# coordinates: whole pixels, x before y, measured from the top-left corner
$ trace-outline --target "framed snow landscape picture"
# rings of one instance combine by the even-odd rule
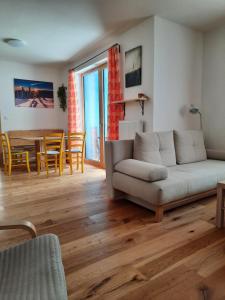
[[[14,79],[14,86],[15,102],[15,106],[18,107],[23,107],[44,108],[54,108],[53,84],[52,82],[37,81],[31,80],[18,79]]]

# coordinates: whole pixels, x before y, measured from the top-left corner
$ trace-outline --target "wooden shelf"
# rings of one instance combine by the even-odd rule
[[[127,99],[120,101],[116,101],[111,104],[123,104],[124,114],[125,117],[126,108],[126,105],[127,103],[138,102],[141,107],[141,112],[143,116],[144,114],[144,102],[149,100],[151,98],[147,97],[145,97],[141,98]]]
[[[120,101],[116,101],[112,103],[115,104],[119,104],[123,103],[136,102],[143,101],[147,101],[150,99],[148,98],[135,98],[133,99],[127,99]]]

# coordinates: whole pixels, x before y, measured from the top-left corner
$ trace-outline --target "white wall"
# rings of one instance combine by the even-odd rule
[[[66,129],[66,114],[59,108],[59,104],[57,96],[57,90],[59,85],[61,85],[61,70],[55,67],[51,67],[23,64],[5,61],[0,61],[0,102],[1,126],[3,131],[12,130],[39,129],[48,129],[61,128]],[[15,107],[14,89],[13,82],[14,78],[45,81],[53,82],[55,107],[53,109],[39,108],[35,108]]]
[[[92,53],[89,57],[84,57],[82,61],[78,61],[71,63],[64,68],[63,76],[65,85],[67,83],[67,79],[68,69],[80,64],[83,61],[95,55],[115,43],[119,43],[121,47],[122,67],[122,73],[124,69],[124,65],[125,51],[129,50],[138,46],[142,45],[142,84],[135,87],[125,88],[124,74],[122,74],[123,83],[122,81],[124,97],[126,99],[136,98],[139,92],[144,93],[152,98],[153,96],[153,86],[154,64],[154,18],[152,17],[137,25],[133,27],[124,33],[110,39],[109,40],[108,45],[105,45],[105,48],[99,49],[96,53]],[[153,105],[151,100],[145,104],[145,112],[143,117],[141,114],[141,109],[138,103],[130,103],[126,105],[126,113],[125,120],[143,120],[145,124],[145,130],[152,130],[153,126]],[[92,60],[89,64],[95,63],[98,59],[101,60],[107,57],[107,51],[102,55],[96,59]],[[82,66],[87,68],[87,65]]]
[[[203,80],[203,125],[206,138],[206,143],[207,147],[211,148],[220,149],[225,149],[225,26],[223,26],[204,34],[204,57]]]
[[[127,104],[125,120],[131,121],[144,120],[146,131],[153,130],[186,129],[199,128],[199,116],[190,115],[188,111],[190,104],[194,104],[200,107],[202,95],[202,34],[193,30],[158,17],[152,17],[116,37],[111,38],[105,48],[117,42],[121,45],[122,65],[124,70],[124,59],[126,51],[142,44],[142,84],[136,87],[124,88],[124,99],[135,98],[140,91],[153,98],[145,104],[145,113],[143,117],[138,103]],[[60,109],[56,92],[59,85],[63,82],[67,85],[68,68],[80,63],[80,61],[71,63],[63,70],[53,67],[28,65],[4,61],[0,61],[0,109],[2,121],[2,130],[21,129],[62,128],[67,129],[67,114]],[[55,93],[55,109],[17,108],[14,104],[13,78],[18,78],[49,81],[53,81]],[[210,107],[210,100],[214,91],[218,93],[219,102],[223,94],[223,83],[219,92],[215,83],[213,86],[213,76],[210,72],[210,56],[214,55],[212,45],[216,40],[221,48],[219,61],[221,73],[225,63],[222,39],[222,33],[216,38],[209,35],[206,41],[205,64],[204,102]],[[205,127],[209,133],[211,125],[217,126],[208,122]],[[206,118],[210,112],[205,108]],[[213,139],[207,133],[207,140]],[[99,58],[105,58],[106,54]],[[224,131],[220,130],[221,136]],[[220,78],[221,74],[217,73]]]
[[[124,98],[129,99],[136,98],[139,93],[143,93],[152,98],[153,96],[153,87],[154,65],[154,18],[150,18],[145,21],[127,31],[118,37],[117,42],[121,45],[123,70],[124,70],[125,55],[125,51],[126,51],[141,45],[142,47],[142,84],[138,86],[133,87],[125,88],[125,81],[123,82],[124,90]],[[144,116],[141,115],[141,109],[138,103],[134,103],[126,104],[126,114],[125,119],[130,121],[135,120],[143,120],[145,124],[145,131],[149,131],[153,129],[153,104],[152,100],[145,103],[145,107]],[[124,71],[123,73],[123,80],[124,78]]]
[[[145,131],[179,129],[196,129],[200,128],[199,115],[190,115],[189,110],[190,105],[194,104],[200,108],[202,95],[202,68],[203,40],[202,33],[156,16],[148,19],[116,37],[112,38],[106,48],[116,42],[121,44],[122,66],[124,70],[125,52],[142,44],[142,83],[140,86],[125,88],[123,81],[124,99],[135,98],[139,92],[143,92],[152,99],[145,104],[145,113],[142,117],[140,106],[136,103],[131,103],[126,105],[126,113],[125,120],[129,121],[136,120],[134,121],[143,120],[145,123]],[[82,62],[80,60],[69,65],[65,70],[64,75],[69,68]],[[102,51],[100,48],[98,53]],[[104,58],[106,55],[99,58]],[[86,61],[84,56],[83,61]],[[122,78],[124,79],[124,72]],[[90,54],[89,58],[93,55]]]
[[[198,115],[190,115],[189,110],[190,104],[196,104],[199,108],[201,104],[202,78],[202,34],[186,27],[155,16],[155,24],[154,31],[155,37],[154,41],[155,45],[154,56],[154,114],[154,124],[153,126],[154,130],[185,129],[196,129],[200,127]]]

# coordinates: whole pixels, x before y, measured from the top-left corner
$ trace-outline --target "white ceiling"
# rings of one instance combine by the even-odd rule
[[[225,0],[0,0],[0,59],[10,60],[28,63],[64,63],[77,57],[84,51],[95,49],[97,44],[102,45],[103,41],[112,35],[127,28],[136,22],[149,16],[158,15],[182,24],[201,30],[207,30],[225,18]],[[2,38],[10,38],[8,37],[22,39],[26,41],[28,46],[24,48],[12,48],[2,42]]]

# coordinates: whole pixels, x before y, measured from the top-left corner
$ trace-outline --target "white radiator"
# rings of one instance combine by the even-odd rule
[[[120,121],[119,124],[119,139],[121,140],[134,139],[136,132],[140,133],[143,132],[143,121],[139,120],[140,121]]]

